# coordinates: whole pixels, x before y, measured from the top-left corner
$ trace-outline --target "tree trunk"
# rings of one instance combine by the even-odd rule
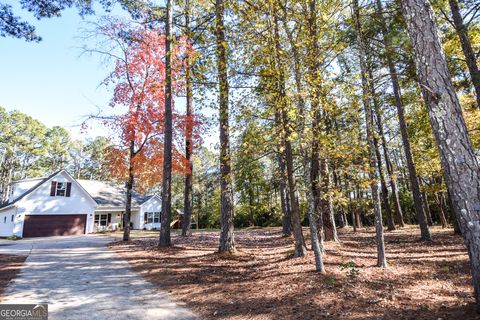
[[[0,189],[2,193],[1,195],[0,204],[8,201],[10,195],[10,191],[12,179],[14,168],[14,156],[13,151],[7,148],[3,155],[3,160],[1,164],[0,181]]]
[[[281,52],[278,25],[278,19],[275,16],[274,23],[275,53],[276,57],[276,66],[279,72],[279,77],[277,87],[277,91],[279,95],[279,100],[277,108],[281,108],[276,112],[279,112],[281,121],[282,135],[281,134],[282,143],[285,147],[285,160],[289,193],[293,232],[295,244],[295,256],[298,257],[305,256],[307,252],[301,225],[300,210],[297,195],[297,188],[294,167],[294,160],[291,142],[292,131],[287,106],[285,87],[285,79],[281,57],[280,58]]]
[[[457,0],[449,0],[453,21],[457,35],[458,35],[465,58],[466,63],[468,67],[472,83],[475,91],[476,97],[477,108],[480,108],[480,71],[477,63],[477,59],[470,40],[468,33],[468,29],[463,20],[459,7]]]
[[[312,153],[310,162],[311,166],[310,178],[312,185],[312,193],[316,219],[310,223],[317,223],[316,230],[320,232],[317,236],[323,243],[323,239],[338,241],[336,234],[335,222],[333,219],[333,208],[329,192],[330,182],[328,171],[328,167],[325,159],[320,160],[321,150],[319,140],[322,134],[321,129],[321,124],[322,118],[321,113],[320,96],[322,93],[322,76],[319,69],[319,55],[316,0],[308,0],[308,27],[309,39],[307,46],[306,58],[303,63],[307,65],[307,74],[306,81],[308,85],[308,92],[311,106],[313,135],[311,139]],[[288,24],[284,21],[294,58],[294,73],[297,92],[297,102],[303,125],[300,130],[304,129],[307,115],[305,111],[305,104],[301,96],[301,62],[298,61],[298,50],[295,44],[291,33],[288,29]],[[305,160],[307,152],[302,152]]]
[[[360,19],[360,14],[358,4],[358,0],[353,0],[354,16],[358,47],[361,72],[363,96],[363,101],[365,112],[365,117],[367,133],[367,138],[369,154],[369,162],[370,170],[369,174],[371,182],[370,186],[371,188],[375,217],[376,240],[377,248],[377,267],[387,268],[387,263],[385,253],[385,249],[382,218],[378,188],[377,174],[375,160],[375,148],[373,138],[373,131],[371,98],[369,95],[372,85],[368,79],[366,61],[366,49],[363,38]]]
[[[290,203],[287,190],[287,184],[286,182],[287,178],[285,166],[285,156],[283,151],[284,149],[283,143],[281,143],[278,158],[279,167],[280,175],[279,187],[281,204],[282,214],[282,234],[285,236],[290,236],[292,232],[292,221],[291,216]],[[277,124],[281,125],[280,115],[277,112],[276,118],[278,119]]]
[[[321,204],[321,210],[322,216],[325,241],[330,241],[339,242],[338,238],[336,226],[334,216],[333,204],[331,196],[329,193],[330,192],[331,182],[329,170],[328,159],[320,159],[320,170],[321,182],[320,186],[322,191]]]
[[[303,116],[305,109],[305,102],[301,94],[302,90],[302,74],[301,68],[302,62],[300,59],[298,49],[293,38],[292,32],[289,28],[287,18],[282,19],[282,20],[286,34],[290,44],[290,48],[292,52],[293,63],[294,67],[294,76],[296,91],[296,99],[295,99],[298,110]],[[291,235],[292,231],[292,223],[291,202],[288,195],[286,191],[287,184],[285,183],[286,179],[282,179],[283,185],[285,189],[286,194],[285,198],[285,202],[286,208],[288,215],[284,214],[282,218],[283,234],[286,235]],[[283,166],[281,163],[280,168],[284,167],[282,173],[283,177],[286,177],[285,166],[285,155],[283,151],[282,155],[283,157]],[[306,163],[308,162],[308,158],[303,148],[302,148],[301,152],[302,152],[303,161]],[[282,7],[284,15],[286,15],[285,7]],[[302,130],[305,124],[303,122],[303,126],[299,126],[300,130]],[[282,144],[281,149],[284,150],[284,146]],[[279,23],[276,20],[275,23]]]
[[[389,199],[389,194],[386,182],[383,171],[382,159],[381,156],[378,139],[374,129],[372,127],[373,142],[375,149],[375,154],[379,175],[380,179],[382,202],[383,206],[386,212],[387,222],[387,229],[390,231],[396,230],[395,225]],[[372,71],[370,66],[366,66],[368,67],[368,74],[369,80],[371,84],[371,90],[370,94],[372,99],[373,104],[373,108],[378,116],[379,112],[379,108],[378,101],[374,87],[373,82],[373,76]],[[371,121],[373,126],[375,124],[373,112]]]
[[[348,176],[349,175],[345,174],[345,191],[347,195],[348,201],[348,210],[350,213],[353,231],[356,232],[357,226],[356,220],[354,212],[354,209],[352,201],[352,192],[354,198],[354,194],[353,190],[350,189],[350,183],[348,180]]]
[[[357,224],[357,228],[362,228],[363,226],[362,217],[361,219],[362,213],[357,210],[355,212],[355,219]]]
[[[132,193],[134,182],[133,162],[135,155],[135,150],[134,152],[135,145],[135,141],[130,141],[129,152],[129,159],[128,176],[126,184],[126,199],[125,210],[123,218],[123,241],[130,241],[130,223],[131,217],[132,197]]]
[[[284,144],[283,139],[280,139],[278,146],[278,156],[279,178],[279,188],[281,204],[282,214],[282,234],[285,236],[290,236],[292,233],[292,222],[291,207],[287,189],[288,180],[287,177],[285,163],[285,148]],[[280,110],[275,110],[275,122],[279,129],[282,125],[281,114]]]
[[[392,231],[396,229],[393,218],[393,214],[390,206],[388,189],[386,183],[382,168],[382,161],[377,139],[373,138],[374,142],[377,165],[378,170],[380,179],[381,193],[383,207],[386,211],[387,223],[387,230]]]
[[[433,222],[431,212],[428,201],[427,193],[424,190],[422,193],[422,197],[424,205],[424,209],[426,216],[428,225],[431,226],[433,226]]]
[[[192,77],[191,62],[187,56],[185,65],[186,95],[186,115],[185,146],[185,156],[189,170],[185,177],[184,200],[184,217],[182,221],[182,235],[184,236],[191,235],[192,201],[193,179],[193,164],[192,160],[193,146],[192,136],[193,124],[193,106]],[[189,0],[185,0],[185,28],[188,41],[191,41],[190,18],[190,7]]]
[[[229,89],[227,69],[227,44],[225,36],[224,15],[224,0],[216,0],[215,5],[216,23],[217,57],[217,63],[219,82],[219,110],[220,132],[220,145],[221,203],[221,232],[220,237],[219,252],[235,253],[234,228],[234,210],[232,180],[229,129]]]
[[[340,177],[337,173],[337,169],[333,167],[332,173],[334,184],[335,190],[339,192],[341,195],[342,191],[342,182]],[[343,203],[339,205],[340,216],[342,223],[342,224],[341,228],[348,227],[349,225],[347,218],[347,217]]]
[[[319,158],[320,150],[320,144],[317,138],[321,135],[320,119],[321,121],[319,99],[317,90],[310,90],[311,108],[313,115],[312,123],[313,137],[311,144],[310,173],[305,169],[305,182],[310,192],[307,192],[309,209],[309,219],[310,233],[315,259],[316,269],[318,272],[325,273],[323,261],[324,247],[323,245],[324,235],[322,213],[321,209],[320,164]],[[308,4],[309,10],[308,20],[310,41],[307,50],[309,76],[319,80],[318,67],[318,52],[317,33],[316,0],[309,0]],[[300,79],[296,75],[297,91],[300,89]],[[308,158],[307,154],[304,154],[305,164],[304,168],[307,168]],[[297,75],[299,70],[295,70]]]
[[[318,179],[319,175],[319,165],[318,158],[312,156],[310,168],[310,174],[306,168],[305,171],[305,181],[309,189],[307,192],[307,196],[309,208],[309,219],[310,233],[312,244],[312,248],[314,252],[315,258],[316,269],[318,272],[325,273],[323,261],[324,248],[323,243],[323,224],[320,218],[320,204],[319,200],[321,196],[320,194],[319,181]],[[316,152],[315,148],[319,146],[312,145],[312,155]]]
[[[352,224],[353,231],[356,232],[357,230],[357,225],[356,216],[354,211],[355,211],[352,205],[352,201],[350,195],[349,197],[349,208],[351,216]]]
[[[443,170],[446,183],[462,234],[466,242],[469,254],[478,312],[480,309],[480,213],[479,209],[480,197],[480,168],[472,147],[458,99],[455,92],[439,37],[433,11],[429,3],[424,0],[401,0],[403,13],[406,21],[414,53],[417,75],[425,103],[428,109],[432,127],[440,152]]]
[[[321,214],[320,207],[320,198],[321,198],[319,182],[319,174],[318,143],[315,139],[312,144],[312,154],[310,164],[310,173],[307,168],[308,168],[307,161],[305,161],[304,168],[305,168],[304,175],[305,182],[307,186],[307,198],[309,210],[309,219],[310,233],[312,244],[312,249],[314,252],[316,269],[318,272],[325,273],[323,258],[324,251],[323,238],[323,224],[322,219],[320,219]],[[315,16],[315,0],[310,2],[311,15]],[[314,116],[313,126],[314,130],[318,129],[316,121],[317,117]]]
[[[447,187],[447,192],[445,198],[444,196],[445,202],[445,206],[449,208],[450,217],[450,221],[451,219],[454,230],[454,234],[461,235],[462,233],[459,226],[458,217],[454,211],[453,207],[452,198],[451,198],[449,189]]]
[[[363,227],[363,223],[361,217],[361,213],[359,210],[355,210],[355,219],[357,226],[357,228],[361,228]],[[357,200],[361,200],[362,198],[362,196],[361,196],[358,184],[356,186],[356,198]]]
[[[291,201],[292,224],[293,228],[293,232],[295,240],[295,256],[298,257],[305,256],[307,252],[306,253],[306,248],[302,230],[300,216],[300,210],[298,200],[296,196],[297,190],[296,180],[294,172],[293,158],[293,154],[292,147],[290,142],[290,138],[291,134],[290,129],[287,109],[282,110],[282,115],[284,135],[287,173],[289,189],[289,194]]]
[[[388,145],[386,140],[385,135],[383,128],[383,124],[382,115],[378,101],[374,106],[375,117],[376,121],[375,122],[377,126],[379,135],[382,141],[383,153],[385,161],[385,165],[389,176],[389,182],[391,189],[395,213],[396,220],[397,224],[401,227],[405,226],[403,218],[403,214],[398,193],[396,173],[395,173],[390,157]]]
[[[448,224],[447,223],[445,211],[444,203],[442,197],[443,196],[441,192],[439,197],[439,192],[436,192],[435,195],[436,199],[438,204],[440,221],[442,226],[442,228],[447,228]]]
[[[173,118],[172,111],[172,96],[173,92],[172,83],[172,63],[171,48],[172,44],[173,8],[171,0],[167,0],[166,13],[167,11],[166,38],[165,44],[166,48],[165,66],[165,107],[164,150],[163,177],[162,190],[162,203],[161,226],[159,244],[160,247],[167,247],[171,246],[170,226],[171,198],[172,159]]]
[[[385,48],[385,58],[389,69],[395,100],[399,122],[400,131],[408,170],[408,174],[414,202],[415,212],[421,231],[421,240],[426,241],[430,241],[431,237],[423,208],[421,195],[418,178],[415,167],[408,134],[403,103],[401,96],[401,92],[396,67],[393,61],[393,50],[388,40],[388,32],[383,14],[383,9],[381,4],[381,0],[377,0],[377,11],[380,18],[382,33],[382,38]]]
[[[252,187],[249,187],[248,189],[248,193],[249,211],[249,216],[250,214],[249,221],[249,226],[255,226],[255,213],[254,209],[255,203],[255,193]],[[252,186],[253,186],[253,181],[251,176],[248,180],[249,185]]]

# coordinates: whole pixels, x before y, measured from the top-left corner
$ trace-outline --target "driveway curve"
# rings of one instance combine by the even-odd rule
[[[74,320],[87,319],[113,319],[117,320],[130,319],[135,320],[154,319],[177,320],[190,320],[197,319],[189,310],[170,300],[167,294],[159,290],[139,275],[132,271],[127,262],[114,252],[108,249],[107,244],[113,239],[108,237],[99,235],[86,235],[82,236],[38,238],[21,240],[9,245],[0,245],[0,253],[11,254],[28,254],[28,258],[17,278],[13,280],[5,290],[5,298],[1,303],[49,303],[49,319],[70,319]]]

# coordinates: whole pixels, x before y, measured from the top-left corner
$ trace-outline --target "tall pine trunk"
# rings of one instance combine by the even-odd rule
[[[376,121],[374,121],[377,127],[378,133],[380,137],[382,145],[384,160],[385,158],[385,165],[389,178],[389,182],[391,189],[391,191],[395,213],[396,221],[400,227],[404,227],[404,223],[403,214],[400,202],[397,185],[396,179],[396,174],[393,167],[390,157],[388,145],[386,140],[384,131],[383,126],[382,113],[378,101],[376,101],[374,105],[374,117]],[[371,74],[370,76],[371,81],[373,81]]]
[[[350,213],[351,220],[353,231],[356,232],[357,230],[357,226],[356,219],[354,211],[355,211],[353,204],[354,194],[354,190],[350,188],[351,184],[348,178],[348,174],[345,173],[344,176],[345,189],[346,195],[348,199],[348,210]]]
[[[397,70],[393,60],[393,49],[388,39],[388,30],[384,18],[382,5],[380,0],[377,0],[377,11],[381,25],[382,34],[382,38],[385,48],[385,57],[389,70],[392,84],[399,123],[400,130],[405,157],[407,165],[409,180],[413,198],[416,217],[420,226],[421,234],[421,239],[424,241],[430,241],[431,237],[423,208],[420,188],[412,153],[409,139],[405,114],[401,93],[400,85],[397,74]]]
[[[323,260],[324,249],[323,240],[323,222],[321,218],[320,198],[321,198],[319,182],[319,160],[317,156],[318,154],[318,143],[312,143],[312,155],[310,165],[310,172],[307,171],[307,165],[305,165],[305,181],[309,190],[307,192],[307,197],[309,208],[309,219],[310,233],[312,244],[312,248],[314,252],[315,258],[316,269],[318,272],[325,273],[325,270]],[[316,126],[314,119],[313,126]]]
[[[428,197],[426,191],[423,191],[422,194],[422,199],[424,203],[424,209],[427,221],[427,223],[429,226],[433,226],[433,221],[432,217],[431,212],[428,201]]]
[[[447,228],[448,224],[447,225],[446,214],[446,209],[444,205],[444,202],[442,198],[443,194],[441,192],[439,197],[439,192],[436,192],[435,195],[437,202],[439,210],[439,216],[442,227],[443,228]]]
[[[375,155],[377,164],[377,168],[379,173],[381,193],[381,201],[386,212],[387,222],[387,227],[390,232],[396,229],[394,224],[393,215],[390,204],[389,198],[389,194],[385,178],[383,173],[383,169],[382,160],[380,152],[378,143],[378,139],[374,136],[373,141],[374,139]],[[373,122],[373,118],[371,121]]]
[[[14,168],[14,152],[8,147],[4,152],[2,161],[0,167],[0,189],[1,193],[0,204],[8,201],[10,195],[10,191],[12,179]]]
[[[288,180],[289,194],[291,206],[292,222],[293,231],[295,243],[295,256],[298,257],[305,256],[307,252],[301,225],[299,204],[297,196],[297,187],[294,166],[294,160],[291,142],[291,137],[292,133],[290,128],[288,112],[284,105],[281,112],[282,117],[283,137],[285,146],[286,166],[287,176]]]
[[[324,236],[322,213],[320,204],[321,198],[319,158],[320,152],[320,144],[318,139],[321,133],[320,118],[320,106],[319,93],[316,89],[310,90],[311,106],[313,115],[312,128],[313,135],[310,164],[310,173],[307,169],[308,155],[303,155],[306,160],[304,166],[305,170],[304,175],[307,188],[307,198],[309,210],[309,223],[311,240],[315,258],[316,271],[325,273],[323,258],[324,251],[323,242],[323,234]],[[318,47],[317,13],[316,0],[309,0],[308,4],[309,10],[309,15],[308,19],[310,40],[307,48],[308,64],[308,69],[310,81],[321,81],[319,70],[318,59],[319,52]],[[297,91],[299,85],[297,83]]]
[[[215,31],[217,46],[217,64],[219,83],[219,111],[220,133],[220,169],[221,207],[220,218],[221,226],[219,252],[228,253],[235,253],[234,228],[234,211],[233,194],[231,164],[230,141],[229,134],[229,90],[227,64],[227,44],[225,36],[224,16],[225,6],[223,0],[216,0],[215,5],[216,26]]]
[[[306,106],[304,99],[302,96],[302,72],[301,68],[303,61],[301,61],[298,48],[295,44],[292,32],[289,28],[287,16],[286,7],[282,7],[284,17],[282,20],[286,35],[290,44],[290,48],[292,53],[294,77],[295,82],[296,94],[295,101],[303,122],[299,127],[300,135],[305,125],[305,120],[304,122]],[[282,219],[283,233],[285,235],[290,235],[293,229],[292,222],[291,201],[287,192],[286,197],[286,208],[288,213],[288,217],[284,214]],[[308,162],[308,151],[301,147],[301,153],[304,164]],[[283,176],[286,177],[285,164],[285,153],[282,151],[283,160],[282,158],[283,164],[279,167],[283,168]],[[288,179],[282,179],[281,183],[287,188]],[[275,24],[276,31],[278,32],[278,17],[276,17]],[[285,149],[283,144],[281,150]],[[307,200],[308,198],[308,190],[307,192]],[[278,35],[276,35],[277,39]]]
[[[322,135],[322,122],[327,120],[325,116],[322,117],[321,102],[321,98],[323,83],[322,75],[320,71],[319,58],[318,34],[316,8],[316,0],[309,0],[308,5],[309,11],[308,24],[309,40],[307,50],[307,59],[306,61],[308,74],[307,81],[312,115],[313,113],[312,129],[314,133],[312,137],[312,151],[311,160],[313,171],[317,176],[311,176],[313,183],[318,183],[320,190],[315,190],[313,194],[315,201],[320,203],[319,218],[316,220],[318,224],[317,229],[321,231],[323,228],[323,233],[317,236],[328,241],[338,241],[337,231],[333,214],[333,205],[330,193],[331,184],[328,164],[328,160],[325,157],[325,152],[322,152],[319,140]],[[296,75],[297,91],[299,90],[300,83],[299,72],[299,66],[297,65]],[[319,162],[319,170],[316,170],[315,162]],[[306,117],[306,113],[302,110],[303,116]],[[290,40],[291,44],[294,41]]]
[[[335,222],[334,215],[333,202],[332,198],[330,194],[331,183],[329,165],[328,160],[323,158],[324,159],[320,159],[320,184],[322,196],[320,201],[321,205],[321,216],[323,225],[324,235],[326,241],[332,241],[337,242],[339,241]]]
[[[455,92],[439,37],[433,11],[429,3],[424,0],[401,0],[402,9],[412,44],[418,80],[428,110],[433,132],[440,151],[441,160],[445,179],[455,214],[458,219],[459,225],[467,246],[470,259],[477,308],[480,312],[480,211],[479,207],[480,199],[480,168],[472,147],[458,99]]]
[[[385,253],[385,248],[383,230],[382,216],[378,188],[378,180],[375,159],[375,148],[373,138],[372,103],[372,97],[370,96],[372,83],[371,84],[368,78],[366,60],[366,49],[362,33],[360,17],[360,11],[358,5],[358,0],[353,0],[353,5],[355,25],[359,55],[362,82],[363,98],[363,102],[365,110],[365,118],[367,134],[367,138],[369,157],[369,164],[370,168],[369,175],[371,182],[370,184],[374,209],[376,234],[377,254],[377,267],[387,268],[387,263]]]
[[[281,204],[282,214],[282,234],[285,236],[290,236],[292,232],[292,225],[291,208],[288,194],[287,185],[287,176],[286,172],[285,159],[284,144],[282,138],[279,144],[278,158],[279,174],[279,188]],[[276,111],[275,115],[276,124],[279,128],[281,125],[281,117],[280,112]]]
[[[384,208],[386,212],[387,222],[387,226],[388,230],[392,231],[396,229],[390,204],[389,193],[383,171],[382,157],[380,151],[379,143],[376,130],[374,129],[376,122],[374,118],[374,114],[373,110],[375,111],[375,115],[379,113],[379,105],[375,90],[373,83],[373,73],[370,64],[367,65],[368,70],[368,74],[369,80],[372,85],[370,86],[371,90],[370,94],[372,99],[373,106],[372,115],[372,127],[373,141],[375,148],[375,154],[378,170],[380,180],[382,203]],[[378,128],[378,124],[376,127]]]
[[[342,188],[342,183],[341,178],[338,174],[336,168],[333,168],[332,173],[334,184],[335,190],[341,194],[343,193]],[[340,204],[339,206],[340,216],[342,223],[342,228],[346,227],[350,226],[349,225],[344,205]]]
[[[167,0],[166,33],[165,44],[166,48],[165,67],[165,104],[164,113],[165,117],[164,138],[164,155],[163,172],[162,195],[162,205],[161,224],[159,244],[160,247],[167,247],[171,246],[170,224],[171,200],[172,159],[173,118],[172,111],[173,90],[172,83],[172,64],[171,45],[172,47],[173,6],[171,0]]]
[[[186,97],[186,118],[187,116],[185,135],[185,156],[189,172],[185,175],[184,198],[184,217],[182,221],[182,235],[186,236],[191,234],[192,202],[193,178],[193,164],[192,160],[193,146],[192,136],[193,124],[193,103],[192,80],[191,62],[187,56],[185,65]],[[185,0],[185,29],[188,41],[191,41],[190,18],[190,5],[189,0]]]
[[[288,186],[288,191],[290,202],[292,225],[292,229],[294,237],[295,247],[295,256],[298,257],[305,256],[307,252],[301,225],[299,201],[297,195],[297,186],[294,167],[294,157],[292,148],[291,139],[293,133],[287,108],[287,99],[285,89],[285,81],[284,68],[282,63],[281,54],[282,50],[280,46],[280,40],[278,19],[273,12],[274,18],[274,35],[275,57],[275,63],[278,73],[276,88],[278,96],[277,104],[275,107],[280,117],[282,134],[280,138],[281,142],[285,149],[285,161]]]
[[[480,108],[480,71],[477,63],[477,59],[470,40],[467,27],[464,22],[460,11],[458,1],[456,0],[449,0],[453,21],[457,35],[458,35],[465,58],[466,63],[468,68],[473,86],[475,91],[476,97],[477,108]]]

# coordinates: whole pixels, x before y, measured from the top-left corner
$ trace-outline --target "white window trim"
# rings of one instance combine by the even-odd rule
[[[108,219],[108,215],[111,215],[111,213],[98,213],[100,214],[95,214],[94,219],[94,223],[95,225],[103,227],[104,226],[108,227],[109,224]],[[102,223],[100,222],[105,221],[105,225],[100,224]],[[103,220],[102,216],[106,217]],[[98,219],[97,221],[97,217],[98,215]]]
[[[147,218],[147,222],[145,223],[149,224],[156,223],[160,223],[160,212],[146,212]]]

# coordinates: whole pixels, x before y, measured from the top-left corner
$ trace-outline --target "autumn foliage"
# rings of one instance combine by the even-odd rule
[[[165,36],[157,30],[140,26],[133,26],[123,22],[114,22],[101,27],[100,32],[115,43],[119,53],[111,53],[115,58],[115,69],[104,81],[104,85],[113,86],[113,96],[110,103],[112,107],[127,109],[124,113],[106,121],[107,125],[118,134],[119,140],[118,147],[110,148],[108,152],[112,176],[118,179],[125,180],[128,175],[128,168],[131,161],[136,179],[136,189],[141,192],[159,183],[162,179],[163,157],[164,110],[165,92]],[[173,47],[173,87],[176,94],[181,93],[184,89],[185,83],[182,73],[184,69],[186,59],[193,59],[193,50],[186,37],[180,37]],[[173,112],[174,130],[174,139],[178,142],[183,141],[186,130],[193,130],[195,140],[199,140],[200,136],[196,129],[200,121],[194,116],[187,117],[179,112],[174,108]],[[173,171],[184,175],[189,170],[184,155],[177,150],[181,149],[174,145],[173,152]],[[133,141],[133,157],[130,156],[130,148]]]

